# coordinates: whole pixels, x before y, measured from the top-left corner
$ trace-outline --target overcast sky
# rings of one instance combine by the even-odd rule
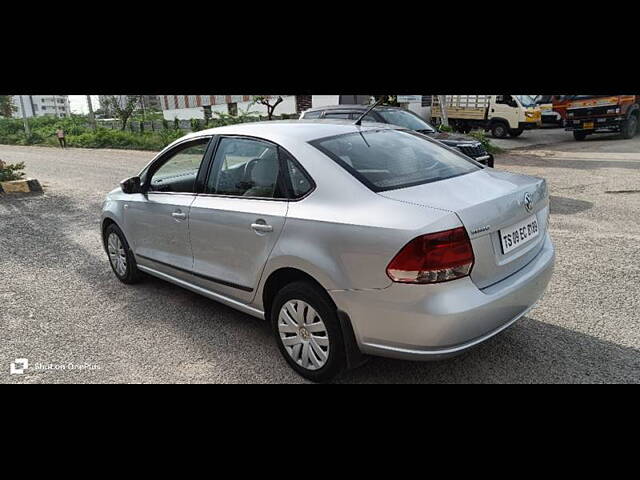
[[[69,95],[70,107],[72,113],[83,114],[88,114],[88,108],[86,95]],[[94,111],[99,108],[99,104],[98,95],[91,95],[92,100],[92,104]]]

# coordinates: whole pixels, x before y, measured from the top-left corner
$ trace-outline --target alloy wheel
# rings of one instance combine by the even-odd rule
[[[119,236],[115,233],[111,233],[108,238],[108,254],[112,266],[118,275],[122,277],[126,274],[127,268],[127,260],[125,248]]]
[[[310,370],[316,370],[322,368],[326,363],[329,357],[330,348],[327,328],[319,315],[311,305],[301,300],[289,300],[281,308],[278,319],[278,328],[282,342],[291,359],[303,368]]]

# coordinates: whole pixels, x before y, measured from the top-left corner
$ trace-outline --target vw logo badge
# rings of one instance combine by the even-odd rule
[[[532,196],[528,191],[524,196],[524,205],[527,211],[531,212],[533,208],[533,200]]]

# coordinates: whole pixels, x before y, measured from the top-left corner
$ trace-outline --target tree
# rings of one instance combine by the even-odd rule
[[[261,96],[253,96],[253,100],[252,105],[257,103],[266,106],[267,110],[268,120],[272,120],[273,114],[275,109],[279,104],[283,102],[283,98],[279,95],[273,104],[271,104],[271,97],[265,95]]]
[[[126,128],[127,122],[133,114],[137,106],[140,104],[141,100],[140,96],[132,95],[125,95],[121,96],[117,95],[113,95],[109,96],[105,96],[104,101],[105,106],[114,113],[114,115],[122,122],[121,129],[123,132]]]
[[[8,118],[12,117],[13,113],[17,111],[16,106],[12,102],[12,96],[4,95],[0,97],[0,116]]]

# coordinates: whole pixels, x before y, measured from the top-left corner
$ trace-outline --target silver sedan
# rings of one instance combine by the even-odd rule
[[[115,276],[125,284],[137,281],[143,271],[270,322],[278,347],[291,367],[309,380],[326,381],[373,355],[422,360],[455,355],[497,334],[526,313],[543,294],[552,274],[555,254],[548,232],[549,202],[547,187],[543,179],[492,170],[420,133],[380,124],[357,125],[340,121],[290,121],[241,124],[198,132],[183,137],[162,151],[139,175],[126,180],[106,197],[102,218],[102,236]]]

